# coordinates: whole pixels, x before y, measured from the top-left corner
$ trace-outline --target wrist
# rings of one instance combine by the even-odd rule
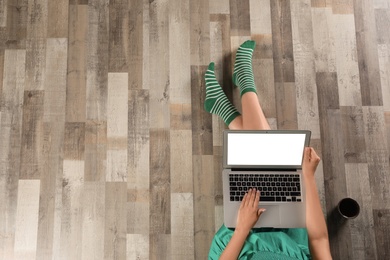
[[[245,238],[249,235],[250,229],[245,228],[241,228],[237,227],[234,231],[234,234],[245,237]]]

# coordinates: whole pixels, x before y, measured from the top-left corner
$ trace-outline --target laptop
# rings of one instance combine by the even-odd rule
[[[304,148],[309,145],[311,132],[306,130],[225,130],[223,138],[223,170],[222,174],[224,206],[224,225],[230,228],[235,228],[238,210],[243,196],[249,188],[255,188],[261,192],[259,206],[266,209],[259,219],[254,228],[302,228],[306,226],[305,211],[305,188],[303,184],[303,177],[301,173]]]

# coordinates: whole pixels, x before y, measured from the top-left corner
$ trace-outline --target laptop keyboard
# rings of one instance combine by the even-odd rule
[[[260,201],[265,202],[301,202],[301,191],[300,178],[299,174],[257,174],[229,174],[230,197],[230,201],[241,201],[249,188],[255,188],[260,191]]]

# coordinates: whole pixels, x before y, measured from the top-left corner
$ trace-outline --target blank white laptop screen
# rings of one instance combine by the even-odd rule
[[[287,134],[285,133],[268,133],[264,134],[254,133],[229,133],[227,137],[227,165],[232,166],[243,165],[252,166],[288,166],[292,165],[297,166],[301,166],[303,153],[305,145],[306,134],[302,133]]]

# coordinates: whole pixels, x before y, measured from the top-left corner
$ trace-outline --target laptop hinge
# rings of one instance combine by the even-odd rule
[[[261,168],[263,169],[253,168],[232,168],[231,171],[281,171],[285,172],[289,171],[291,172],[295,172],[298,170],[296,169],[277,169],[273,168],[271,169],[267,169]]]

